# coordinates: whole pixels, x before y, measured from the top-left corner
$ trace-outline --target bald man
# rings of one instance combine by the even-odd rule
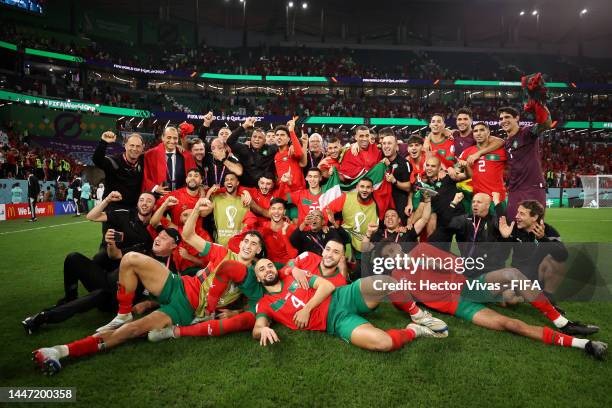
[[[502,240],[499,230],[499,217],[503,215],[503,208],[499,201],[499,193],[495,193],[494,200],[487,193],[478,193],[473,196],[471,206],[473,215],[465,214],[453,217],[447,229],[455,235],[462,257],[483,258],[485,267],[480,270],[473,269],[466,271],[466,277],[473,278],[493,270],[502,269],[509,254],[510,246],[496,244]],[[495,205],[495,215],[490,211],[492,201]]]

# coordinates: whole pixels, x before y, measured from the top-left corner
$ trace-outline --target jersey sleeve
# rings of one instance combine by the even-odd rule
[[[261,317],[265,317],[266,318],[270,321],[272,321],[271,315],[270,308],[267,302],[263,298],[257,303],[256,308],[256,319]]]

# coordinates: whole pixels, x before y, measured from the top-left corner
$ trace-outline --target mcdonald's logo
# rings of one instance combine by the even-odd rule
[[[11,219],[16,218],[16,209],[13,205],[9,205],[7,209],[6,208],[7,219]]]

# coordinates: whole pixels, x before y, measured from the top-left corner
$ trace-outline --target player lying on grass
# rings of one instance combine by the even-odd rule
[[[347,284],[347,274],[346,261],[344,257],[344,245],[341,239],[332,239],[325,245],[322,257],[310,252],[305,252],[291,262],[291,265],[280,270],[281,277],[292,275],[304,290],[308,288],[308,277],[317,275],[324,278],[336,286],[342,286]],[[249,304],[256,304],[263,295],[263,289],[258,281],[253,268],[229,267],[229,261],[225,261],[216,271],[214,284],[208,292],[207,308],[214,312],[217,306],[218,299],[217,294],[222,294],[233,280],[239,287],[250,286],[254,283],[258,286],[261,295],[249,299]],[[149,340],[154,341],[189,336],[217,336],[234,332],[237,326],[231,324],[233,318],[223,319],[217,320],[211,320],[188,326],[169,326],[162,329],[149,332]],[[447,330],[446,324],[433,316],[428,312],[419,308],[414,302],[409,303],[404,301],[404,308],[410,315],[413,322],[427,327],[436,332],[443,332]],[[255,311],[249,309],[242,313],[252,313],[252,321],[255,322]],[[257,288],[248,291],[252,297]]]
[[[500,301],[502,293],[507,301],[507,287],[518,286],[515,296],[528,302],[543,313],[557,328],[568,333],[591,334],[599,330],[596,326],[584,325],[570,321],[559,313],[539,289],[535,289],[531,282],[517,269],[507,268],[483,274],[477,280],[479,286],[471,289],[466,283],[468,278],[452,270],[434,271],[418,267],[415,271],[393,270],[393,275],[396,279],[416,282],[416,287],[420,287],[419,282],[429,281],[439,284],[456,283],[457,290],[449,290],[439,287],[435,290],[410,291],[411,296],[416,300],[437,311],[450,314],[487,329],[510,332],[549,344],[584,349],[586,353],[598,359],[602,359],[607,349],[607,343],[579,338],[546,327],[530,325],[520,320],[505,316],[487,307],[483,303]],[[408,254],[415,256],[427,255],[427,257],[446,259],[455,256],[427,244],[420,244]],[[403,257],[404,253],[400,245],[394,242],[382,243],[379,254],[384,258]],[[400,302],[394,302],[395,307],[404,310],[405,306]]]
[[[324,278],[314,275],[308,280],[308,288],[304,289],[292,276],[282,276],[271,261],[265,258],[258,261],[255,266],[256,279],[264,286],[266,293],[257,303],[257,318],[253,332],[253,337],[258,340],[262,346],[279,342],[279,337],[270,326],[272,321],[276,321],[293,330],[304,330],[325,331],[330,334],[335,335],[358,347],[373,351],[387,352],[397,350],[418,337],[448,337],[448,329],[437,333],[427,327],[414,323],[408,324],[405,329],[393,329],[385,331],[374,326],[361,316],[375,309],[391,291],[387,290],[377,290],[377,283],[396,283],[394,278],[387,276],[378,276],[359,279],[349,285],[337,288],[330,282]]]
[[[150,331],[172,325],[189,325],[193,320],[197,311],[205,306],[201,301],[205,300],[214,274],[193,276],[181,276],[171,273],[164,265],[150,257],[133,252],[124,255],[120,263],[117,299],[119,306],[119,313],[106,328],[98,333],[68,344],[34,350],[33,355],[34,360],[46,374],[54,374],[61,369],[60,359],[68,356],[77,357],[92,354],[118,345],[131,339],[145,335]],[[210,262],[220,262],[226,259],[232,259],[243,265],[250,265],[258,254],[262,251],[262,238],[256,233],[247,233],[240,245],[240,252],[236,254],[218,245],[225,253],[216,247],[217,257]],[[157,299],[161,308],[140,319],[133,321],[132,302],[139,281]],[[252,314],[242,314],[233,317],[233,324],[247,330],[252,327],[254,322]],[[221,295],[222,304],[226,305],[236,300],[241,295],[237,289],[232,288]],[[188,219],[185,229],[193,228]]]

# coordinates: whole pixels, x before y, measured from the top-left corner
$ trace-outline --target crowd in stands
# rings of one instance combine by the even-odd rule
[[[570,133],[561,131],[553,131],[542,139],[541,147],[542,155],[542,165],[547,181],[548,187],[558,187],[569,188],[582,187],[579,175],[611,174],[612,170],[612,146],[608,137],[606,138],[601,132],[589,135],[585,133]]]
[[[73,175],[82,173],[83,168],[82,163],[66,153],[40,147],[33,144],[27,131],[21,132],[15,131],[12,123],[6,123],[0,129],[0,178],[15,179],[25,179],[27,171],[32,171],[40,181],[70,181]]]
[[[302,47],[285,48],[256,47],[245,49],[227,49],[210,47],[203,43],[198,47],[176,46],[169,47],[149,46],[128,46],[82,39],[77,42],[61,42],[51,33],[47,36],[34,35],[18,29],[13,24],[7,24],[0,29],[0,40],[16,43],[21,47],[28,47],[59,52],[93,59],[110,61],[119,64],[155,69],[242,74],[279,75],[301,75],[341,77],[383,78],[516,80],[519,76],[532,72],[534,65],[549,73],[553,81],[594,82],[608,82],[612,77],[609,64],[558,56],[493,53],[473,53],[408,51],[340,50],[314,49]]]

